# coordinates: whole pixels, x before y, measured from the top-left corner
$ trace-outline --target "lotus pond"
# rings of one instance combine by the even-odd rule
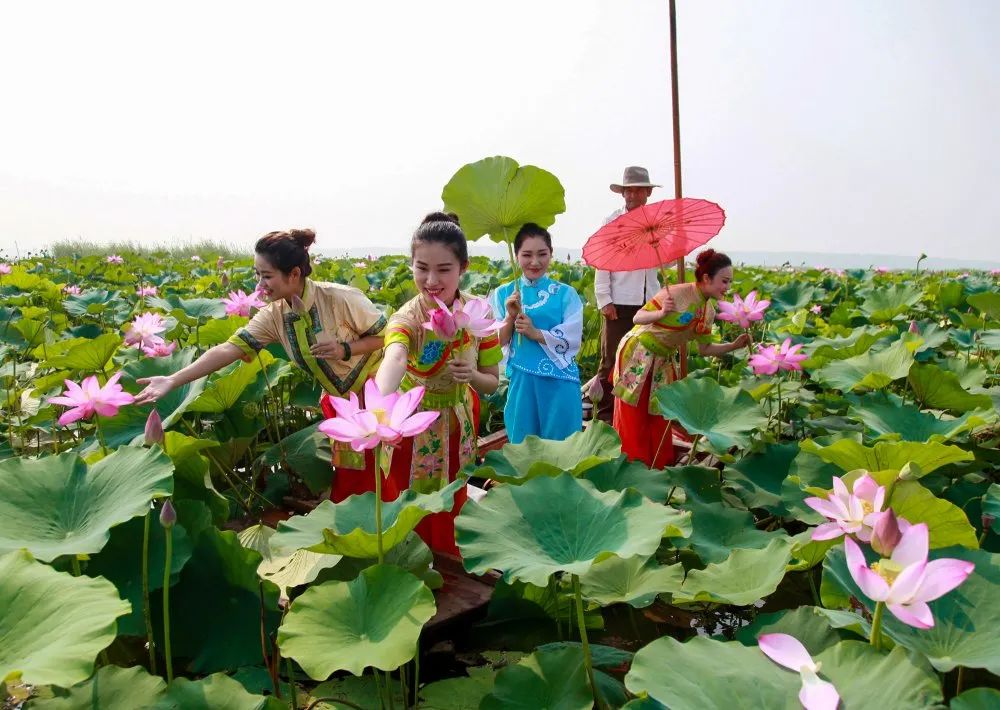
[[[490,452],[467,473],[492,484],[485,497],[462,508],[456,537],[467,573],[496,578],[491,600],[482,618],[439,640],[420,635],[436,610],[443,578],[414,528],[428,513],[449,509],[459,482],[438,491],[409,493],[382,508],[383,564],[377,562],[373,493],[313,506],[331,484],[329,441],[319,431],[318,389],[275,349],[172,392],[154,407],[114,403],[67,423],[67,407],[49,400],[64,393],[66,380],[112,393],[117,372],[125,393],[138,393],[135,378],[175,372],[248,321],[222,298],[254,287],[251,260],[127,255],[23,261],[0,273],[0,697],[8,708],[525,708],[944,707],[1000,707],[1000,537],[993,525],[1000,510],[1000,297],[995,274],[738,268],[733,291],[770,300],[762,319],[749,324],[755,343],[801,345],[801,368],[756,375],[745,352],[710,362],[691,356],[689,377],[656,392],[660,408],[694,438],[685,464],[655,472],[623,458],[615,431],[598,423],[562,443],[533,439]],[[405,258],[324,259],[313,278],[357,285],[389,312],[414,295]],[[578,264],[556,263],[553,273],[589,298],[581,368],[587,378],[596,370],[600,321],[593,302],[592,272]],[[511,275],[507,263],[476,258],[462,287],[483,295]],[[157,313],[157,348],[133,347],[136,318]],[[504,387],[483,405],[483,435],[500,427]]]

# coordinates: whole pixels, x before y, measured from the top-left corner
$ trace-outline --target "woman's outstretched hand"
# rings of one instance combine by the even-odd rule
[[[734,350],[736,350],[747,347],[750,343],[750,339],[748,333],[743,333],[734,340],[732,344]]]
[[[135,383],[146,386],[135,398],[135,404],[145,404],[155,402],[172,390],[175,386],[170,376],[155,376],[146,378],[138,378]]]

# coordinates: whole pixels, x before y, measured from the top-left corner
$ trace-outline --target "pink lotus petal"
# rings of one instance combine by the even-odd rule
[[[866,596],[876,601],[884,601],[888,596],[890,588],[886,581],[868,567],[861,549],[854,540],[846,536],[844,542],[848,570],[852,578]]]
[[[912,599],[924,576],[927,565],[926,560],[924,560],[903,568],[891,583],[889,595],[885,601],[895,603],[904,603]]]
[[[348,398],[334,397],[330,397],[329,400],[335,411],[338,417],[345,418],[351,418],[360,411],[359,399],[355,393],[351,392]]]
[[[854,482],[853,489],[854,495],[864,500],[873,501],[880,486],[868,473],[865,473]]]
[[[974,571],[975,565],[967,561],[951,558],[943,558],[929,562],[926,567],[923,580],[913,596],[918,600],[924,602],[933,601],[961,585],[970,574]]]
[[[412,437],[424,431],[428,428],[438,419],[440,412],[436,411],[430,411],[426,412],[420,412],[413,415],[403,422],[399,430],[405,437]]]
[[[811,537],[812,541],[819,541],[833,539],[843,536],[845,532],[839,524],[835,522],[818,525],[813,531]]]
[[[331,419],[327,419],[320,424],[317,429],[329,437],[342,442],[350,442],[356,438],[367,433],[363,429],[353,418],[346,418],[339,417]]]
[[[891,558],[896,563],[904,567],[919,563],[927,560],[929,545],[929,533],[927,523],[919,523],[911,526],[901,537],[900,541],[893,552]]]
[[[810,668],[815,669],[815,663],[801,642],[791,635],[780,633],[771,633],[758,636],[758,645],[761,651],[773,661],[786,668],[798,672],[803,668]]]
[[[59,425],[63,426],[83,418],[88,417],[93,413],[90,409],[84,406],[80,406],[69,410],[62,414],[57,421],[58,421]]]
[[[798,697],[800,702],[805,710],[836,710],[840,701],[840,697],[833,684],[819,678],[813,670],[808,669],[801,673],[802,685]]]
[[[403,434],[398,430],[390,426],[379,424],[376,428],[376,432],[380,440],[391,445],[397,444],[403,438]]]
[[[372,437],[363,437],[352,440],[350,444],[354,451],[358,452],[371,449],[378,445],[381,440],[377,437]]]
[[[886,608],[896,617],[901,621],[916,628],[927,629],[934,627],[934,620],[929,606],[923,602],[914,602],[909,604],[887,604]]]

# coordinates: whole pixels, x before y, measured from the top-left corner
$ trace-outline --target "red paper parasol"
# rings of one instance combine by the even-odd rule
[[[590,237],[583,248],[583,257],[586,263],[596,268],[613,272],[655,268],[674,260],[684,257],[719,233],[725,222],[725,212],[718,204],[702,199],[682,198],[661,201],[629,211],[607,224]]]

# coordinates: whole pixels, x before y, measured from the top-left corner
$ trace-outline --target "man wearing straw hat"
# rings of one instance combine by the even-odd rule
[[[596,303],[602,314],[601,353],[598,377],[602,391],[596,417],[610,423],[612,419],[613,407],[612,387],[609,380],[620,341],[633,325],[633,318],[638,310],[657,293],[660,287],[657,268],[620,272],[596,270],[595,281]],[[609,185],[610,189],[624,197],[624,207],[615,211],[605,220],[607,224],[626,212],[645,206],[654,187],[661,186],[651,183],[647,168],[635,166],[625,168],[622,182]]]

